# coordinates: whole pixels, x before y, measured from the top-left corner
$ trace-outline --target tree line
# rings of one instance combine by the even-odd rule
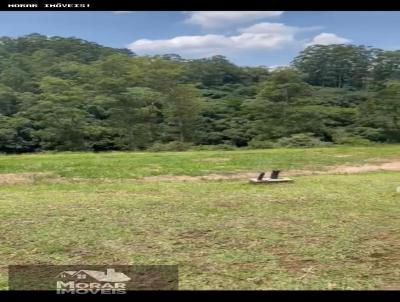
[[[0,37],[0,152],[7,153],[33,152],[46,150],[91,151],[124,150],[177,150],[195,146],[199,148],[233,148],[237,147],[266,148],[277,146],[314,146],[332,144],[366,144],[374,142],[400,143],[400,51],[388,51],[365,46],[344,44],[336,45],[316,45],[308,47],[293,60],[290,66],[273,70],[263,67],[238,67],[222,56],[187,61],[176,54],[153,56],[139,56],[126,49],[114,49],[76,38],[46,37],[38,33],[16,38]]]

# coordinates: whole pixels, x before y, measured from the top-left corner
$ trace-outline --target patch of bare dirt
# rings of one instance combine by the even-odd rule
[[[0,174],[0,185],[5,184],[5,185],[10,184],[27,184],[34,183],[35,181],[47,178],[50,178],[54,176],[52,173],[7,173],[5,174]]]
[[[211,180],[228,180],[243,179],[253,177],[255,173],[247,172],[242,172],[244,173],[226,174],[210,174],[202,176],[198,176],[176,175],[169,175],[149,176],[141,178],[140,179],[140,180],[147,181],[155,181],[153,182],[162,181],[188,181]]]
[[[357,166],[339,166],[329,169],[328,172],[333,173],[360,173],[364,172],[381,171],[400,171],[400,160],[389,162],[378,164],[368,164]]]
[[[199,238],[205,237],[209,237],[212,232],[212,230],[210,229],[204,229],[202,230],[198,229],[194,229],[192,230],[188,230],[180,233],[179,236],[182,239],[195,240],[199,240]]]
[[[367,164],[355,166],[344,165],[331,167],[323,171],[301,170],[289,170],[282,173],[283,176],[301,176],[310,175],[333,174],[348,174],[368,172],[379,171],[400,171],[400,160],[393,160],[395,161],[372,164]],[[139,180],[153,182],[162,181],[188,181],[211,180],[248,180],[249,178],[253,178],[257,176],[259,172],[240,172],[232,174],[210,174],[202,176],[166,175],[144,177]]]
[[[305,258],[298,254],[288,251],[292,250],[288,247],[282,246],[274,246],[267,249],[274,254],[278,259],[280,265],[286,270],[290,273],[299,277],[302,279],[307,275],[315,272],[315,270],[319,268],[320,264],[313,259],[309,258]]]
[[[149,182],[168,181],[193,181],[210,180],[214,181],[223,180],[248,180],[249,178],[253,178],[257,176],[261,172],[236,172],[238,173],[222,174],[209,174],[201,176],[174,175],[169,175],[147,176],[143,177],[137,180]],[[284,176],[297,176],[319,174],[326,174],[322,171],[300,170],[288,170],[281,174]]]
[[[51,173],[14,173],[0,174],[0,185],[5,184],[28,184],[40,181],[55,183],[74,182],[113,182],[117,181],[122,182],[136,182],[140,181],[149,182],[154,182],[169,181],[174,182],[209,181],[238,180],[247,180],[256,177],[260,171],[253,172],[243,172],[219,174],[211,174],[200,176],[176,175],[168,175],[148,176],[137,179],[96,179],[90,180],[77,177],[73,178],[65,178],[57,176]],[[379,171],[400,171],[400,160],[394,160],[390,162],[384,162],[354,166],[344,165],[329,167],[326,169],[318,171],[308,170],[293,170],[283,171],[281,175],[284,176],[299,176],[314,175],[337,174],[348,174],[368,172]]]

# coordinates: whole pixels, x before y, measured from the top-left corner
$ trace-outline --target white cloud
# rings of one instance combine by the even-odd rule
[[[180,36],[170,39],[151,40],[143,39],[138,40],[128,45],[129,49],[140,54],[149,54],[170,53],[174,52],[181,53],[193,53],[204,54],[214,50],[217,51],[219,49],[227,47],[231,42],[229,38],[222,35],[210,35],[188,36]]]
[[[146,39],[140,39],[126,46],[131,50],[139,54],[150,54],[173,53],[195,57],[216,55],[218,54],[225,55],[237,52],[261,50],[265,51],[279,49],[286,46],[302,44],[294,38],[297,33],[307,30],[315,29],[317,28],[303,28],[290,26],[280,23],[259,23],[246,28],[242,28],[238,30],[238,34],[231,35],[213,34],[186,36],[180,36],[169,39],[152,40]]]
[[[277,36],[281,36],[292,37],[298,29],[297,27],[294,27],[286,25],[282,23],[271,23],[263,22],[265,23],[260,23],[244,28],[239,29],[239,32],[243,33],[247,33],[255,35],[263,35],[267,34]]]
[[[320,26],[306,27],[301,27],[289,26],[282,23],[274,23],[265,22],[256,24],[253,25],[245,28],[239,29],[240,32],[255,33],[268,33],[291,34],[295,34],[301,32],[312,31],[322,29],[322,27]]]
[[[264,34],[243,33],[239,35],[229,36],[209,34],[205,35],[189,36],[181,36],[170,39],[156,40],[140,39],[128,45],[129,49],[139,54],[150,54],[173,53],[198,57],[215,55],[219,54],[224,55],[234,52],[249,50],[266,50],[277,49],[294,41],[291,36],[284,35]]]
[[[278,17],[284,12],[280,11],[195,11],[193,12],[185,12],[188,16],[185,20],[186,23],[192,24],[199,25],[206,28],[225,27],[237,24],[242,24],[248,22],[259,20],[265,18]]]
[[[350,42],[352,41],[343,37],[337,36],[336,34],[332,33],[320,33],[312,39],[312,41],[307,44],[306,45],[306,46],[317,45],[317,44],[321,45],[340,44],[345,44]]]

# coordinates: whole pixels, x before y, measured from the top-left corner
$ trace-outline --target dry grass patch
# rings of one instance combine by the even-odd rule
[[[40,172],[36,173],[10,173],[0,174],[0,185],[24,184],[31,184],[36,182],[39,181],[56,178],[57,177],[53,173],[49,173]]]

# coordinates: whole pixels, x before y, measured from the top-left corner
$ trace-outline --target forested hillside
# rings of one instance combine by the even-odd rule
[[[20,38],[0,37],[0,153],[31,152],[46,150],[90,150],[95,151],[118,150],[179,150],[190,146],[215,145],[226,149],[236,147],[266,148],[276,146],[309,146],[331,144],[367,144],[371,142],[400,142],[400,51],[385,51],[369,47],[352,45],[317,45],[308,47],[293,60],[291,67],[272,70],[262,67],[238,67],[221,56],[196,60],[184,60],[176,54],[143,58],[125,49],[113,49],[75,38],[47,37],[36,33]]]

